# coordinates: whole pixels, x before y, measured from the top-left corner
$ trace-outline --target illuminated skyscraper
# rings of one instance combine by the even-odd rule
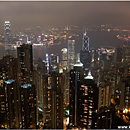
[[[47,74],[46,73],[43,77],[43,120],[45,128],[58,129],[58,128],[61,129],[63,128],[63,86],[61,80],[62,82],[61,78],[62,80],[62,75],[60,74],[56,74],[58,73],[53,72],[51,75]]]
[[[45,55],[45,72],[48,73],[49,73],[49,56],[47,52]]]
[[[15,51],[12,46],[11,35],[11,27],[10,29],[11,24],[10,21],[5,21],[4,25],[5,35],[5,53],[6,55],[10,55],[15,57]]]
[[[32,85],[28,83],[25,84],[20,87],[20,92],[21,102],[20,100],[21,106],[21,123],[20,128],[36,128],[36,91],[35,86]]]
[[[87,35],[86,30],[83,36],[83,37],[82,50],[90,51],[89,50],[89,37]]]
[[[86,128],[84,129],[91,128],[96,128],[96,118],[98,106],[98,91],[96,85],[93,80],[93,78],[90,71],[89,70],[88,76],[87,76],[84,78],[83,64],[81,63],[79,59],[78,59],[77,63],[74,65],[74,69],[70,71],[70,122],[69,122],[71,127],[74,128]]]
[[[58,74],[59,70],[59,57],[56,53],[56,55],[54,54],[50,54],[50,59],[49,57],[50,63],[50,72],[57,72]]]
[[[83,97],[84,101],[83,99],[82,106],[83,104],[84,108],[81,115],[82,115],[81,118],[82,121],[85,128],[89,129],[93,129],[97,128],[97,118],[98,102],[98,89],[95,83],[94,82],[92,74],[91,76],[91,71],[89,71],[88,74],[89,75],[85,77],[83,82],[82,89],[83,91],[84,89]]]
[[[91,56],[89,50],[89,38],[86,34],[86,30],[83,36],[82,50],[80,52],[80,58],[81,64],[82,62],[85,70],[89,70],[88,69],[91,65]]]
[[[67,68],[67,58],[68,60],[67,53],[67,48],[64,48],[60,51],[62,51],[62,60],[61,61],[62,67],[65,71]]]
[[[12,79],[10,79],[4,82],[4,86],[3,86],[5,90],[5,104],[4,104],[6,112],[6,118],[7,128],[19,128],[20,124],[19,116],[20,112],[19,114],[18,104],[18,100],[19,102],[18,97],[18,90],[16,81]]]
[[[69,72],[72,68],[73,70],[73,67],[75,63],[75,40],[68,40],[68,70]]]
[[[81,86],[81,82],[83,78],[83,65],[80,61],[76,61],[78,62],[74,65],[74,69],[70,71],[70,105],[69,103],[70,107],[70,120],[69,122],[71,126],[78,127],[82,126],[80,119],[80,113],[82,109],[81,106],[82,108],[81,104],[82,92],[80,90]]]
[[[22,85],[26,83],[27,82],[32,84],[33,79],[32,81],[32,79],[33,75],[32,77],[33,69],[33,60],[32,49],[32,45],[25,44],[21,45],[21,46],[17,48],[18,62],[18,68],[19,76],[20,84]]]

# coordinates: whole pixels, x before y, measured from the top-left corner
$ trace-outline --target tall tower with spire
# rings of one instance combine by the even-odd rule
[[[84,35],[83,33],[83,37],[82,50],[90,51],[89,50],[89,37],[87,35],[86,29]]]
[[[10,21],[5,21],[4,25],[5,35],[5,55],[10,55],[14,57],[16,57],[14,48],[12,47],[11,34],[11,25]]]
[[[80,52],[80,60],[83,65],[84,69],[87,70],[90,68],[91,64],[91,56],[89,50],[89,37],[87,35],[86,30],[85,33],[83,35],[82,48],[82,50]]]

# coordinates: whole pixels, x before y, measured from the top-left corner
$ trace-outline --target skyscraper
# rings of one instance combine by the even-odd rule
[[[21,126],[20,128],[36,128],[36,90],[34,85],[27,83],[23,84],[25,85],[21,85],[20,89],[21,105],[21,123],[20,127]]]
[[[61,64],[63,69],[66,70],[67,68],[67,58],[68,60],[67,53],[67,48],[64,48],[60,51],[62,51],[62,57]]]
[[[19,75],[20,85],[22,85],[26,83],[27,83],[27,82],[32,84],[33,79],[32,81],[33,75],[32,77],[33,69],[33,62],[32,49],[32,45],[24,44],[22,45],[21,46],[17,48],[18,62],[18,69]]]
[[[69,72],[72,68],[73,70],[73,67],[75,63],[75,40],[68,40],[68,70]]]
[[[88,70],[88,69],[91,65],[91,56],[89,50],[89,38],[86,33],[86,30],[83,36],[82,50],[80,52],[80,60],[82,64],[83,62],[84,69],[87,70]]]
[[[4,25],[5,35],[5,55],[10,55],[16,57],[15,55],[15,51],[12,46],[11,35],[11,27],[10,29],[11,25],[10,21],[5,21]]]
[[[74,69],[70,71],[70,105],[69,103],[70,107],[70,121],[69,121],[71,126],[73,127],[73,126],[77,128],[78,127],[82,126],[80,119],[80,113],[81,111],[79,110],[83,109],[81,107],[81,100],[82,94],[80,90],[81,86],[81,82],[83,78],[83,65],[80,61],[76,61],[78,62],[74,65]]]
[[[87,35],[86,30],[83,36],[83,37],[82,50],[90,51],[89,50],[89,37]]]
[[[62,75],[60,74],[58,74],[54,72],[52,73],[50,74],[52,75],[46,74],[43,76],[43,120],[45,128],[50,128],[55,129],[53,128],[57,129],[59,128],[62,129],[63,127],[63,86],[61,80],[62,82],[61,78],[62,80]]]
[[[19,99],[18,101],[18,95],[17,82],[15,80],[11,79],[10,79],[4,82],[4,86],[3,86],[5,90],[5,105],[4,103],[6,114],[6,118],[7,128],[19,128],[20,123],[18,104]]]
[[[95,83],[94,82],[92,74],[91,76],[91,71],[89,71],[88,74],[89,75],[85,77],[82,85],[82,90],[84,90],[83,97],[81,98],[85,100],[82,101],[82,106],[83,104],[84,108],[81,115],[82,115],[81,118],[82,121],[85,128],[89,129],[93,129],[97,128],[97,118],[98,102],[98,89]]]
[[[54,54],[50,54],[50,59],[49,57],[50,63],[50,72],[57,72],[58,74],[59,70],[59,57],[56,53],[56,55]]]
[[[89,70],[88,76],[87,76],[84,78],[83,64],[81,63],[79,59],[78,59],[77,63],[74,65],[74,69],[70,71],[70,126],[76,128],[96,128],[96,120],[98,105],[98,91],[96,85],[93,80],[93,78],[90,71]]]

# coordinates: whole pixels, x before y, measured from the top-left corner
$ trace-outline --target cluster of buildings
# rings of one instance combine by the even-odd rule
[[[5,52],[6,54],[0,62],[0,128],[34,128],[47,128],[57,129],[68,128],[88,129],[109,128],[116,128],[120,125],[129,125],[130,100],[129,102],[130,96],[130,81],[129,83],[130,75],[130,45],[128,44],[121,47],[114,48],[109,46],[105,46],[98,49],[89,49],[89,38],[87,35],[86,30],[83,35],[82,44],[82,50],[77,55],[75,52],[75,40],[71,38],[68,41],[68,47],[61,50],[62,55],[60,61],[59,54],[52,54],[46,53],[44,58],[45,60],[38,59],[36,64],[33,61],[33,50],[32,45],[28,43],[24,43],[20,45],[17,49],[12,48],[10,40],[10,22],[6,20],[5,25]]]

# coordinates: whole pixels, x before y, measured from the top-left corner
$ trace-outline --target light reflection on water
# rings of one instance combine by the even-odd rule
[[[91,32],[87,32],[88,37],[89,35],[90,43],[90,49],[92,46],[92,48],[94,47],[96,49],[101,46],[112,46],[116,47],[120,45],[125,42],[118,39],[117,38],[116,36],[120,33],[118,32],[108,32],[94,31],[96,32],[92,31]],[[63,48],[67,48],[67,43],[68,39],[64,39],[64,41],[62,38],[61,43],[60,45],[49,46],[51,47],[47,48],[44,46],[33,47],[33,58],[35,61],[39,59],[40,57],[43,61],[44,59],[45,53],[56,53],[54,54],[58,53],[60,56],[61,59],[61,49]],[[79,53],[82,48],[82,38],[83,32],[79,32],[79,37],[76,37],[75,42],[76,40],[76,48],[75,46],[76,50],[76,53]],[[0,58],[1,60],[4,55],[5,51],[4,50],[4,44],[0,43]]]

